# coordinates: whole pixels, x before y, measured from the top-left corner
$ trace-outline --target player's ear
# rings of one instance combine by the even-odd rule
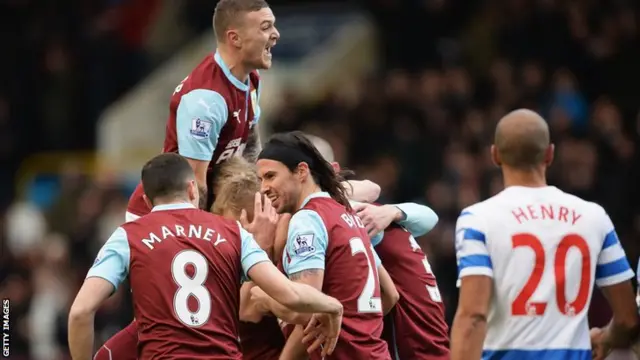
[[[495,145],[491,145],[491,150],[490,148],[492,162],[497,166],[500,167],[501,165],[501,161],[499,155],[499,154]]]
[[[226,33],[228,43],[232,45],[232,46],[239,47],[241,46],[241,41],[238,30],[228,30]]]
[[[551,165],[554,159],[555,146],[552,142],[548,147],[545,154],[545,164],[548,168]]]
[[[147,196],[146,194],[143,194],[143,199],[145,203],[148,207],[149,208],[153,208],[153,205],[151,201]]]
[[[188,184],[187,189],[189,200],[192,204],[196,204],[197,205],[199,201],[199,194],[198,187],[196,181],[192,179],[193,180],[189,180]]]
[[[335,162],[331,162],[331,165],[336,173],[339,173],[341,169],[339,163]]]
[[[310,170],[308,164],[305,162],[300,162],[297,167],[295,172],[299,180],[301,181],[305,179],[307,175],[310,175]]]

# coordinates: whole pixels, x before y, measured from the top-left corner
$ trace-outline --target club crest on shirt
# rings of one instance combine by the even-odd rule
[[[212,124],[210,121],[201,119],[200,118],[192,119],[190,134],[195,138],[200,140],[209,138],[212,126]]]
[[[316,249],[313,245],[314,239],[314,234],[303,234],[297,236],[294,241],[294,253],[298,256],[305,256],[314,253]]]

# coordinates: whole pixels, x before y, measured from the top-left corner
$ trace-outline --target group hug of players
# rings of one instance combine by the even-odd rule
[[[460,296],[450,342],[440,293],[426,257],[414,239],[432,229],[438,218],[428,207],[410,203],[380,206],[372,204],[379,195],[380,187],[368,181],[346,181],[326,144],[313,143],[301,132],[277,134],[262,146],[258,135],[261,83],[257,70],[271,67],[271,49],[279,38],[271,8],[263,0],[220,0],[212,20],[217,40],[217,51],[207,56],[176,88],[171,98],[163,153],[144,164],[141,181],[130,200],[125,221],[104,244],[69,312],[69,343],[72,359],[90,359],[93,354],[93,317],[102,302],[128,277],[131,285],[135,320],[103,345],[94,356],[95,360],[164,359],[462,359],[602,359],[614,348],[630,347],[638,335],[638,319],[631,282],[633,273],[605,210],[546,184],[545,173],[554,156],[546,121],[527,109],[512,112],[499,121],[491,153],[494,161],[502,170],[506,190],[462,211],[455,230]],[[610,326],[589,331],[586,315],[594,283],[602,289],[614,310]]]

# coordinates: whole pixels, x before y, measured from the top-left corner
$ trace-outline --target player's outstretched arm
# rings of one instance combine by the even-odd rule
[[[377,271],[378,269],[379,280],[381,292],[381,298],[383,310],[384,315],[388,314],[393,308],[399,300],[400,296],[390,276],[384,267],[385,266],[379,265]]]
[[[250,300],[258,310],[264,313],[269,312],[273,314],[278,318],[289,324],[305,325],[311,317],[311,314],[298,312],[288,308],[278,302],[267,294],[257,286],[253,286],[250,291]]]
[[[93,351],[94,331],[94,321],[95,313],[98,309],[104,300],[108,298],[114,290],[114,286],[108,281],[104,279],[96,277],[92,277],[86,279],[75,299],[69,313],[68,326],[68,339],[70,352],[72,359],[84,360],[92,358]]]
[[[433,210],[426,206],[413,203],[392,204],[380,206],[362,203],[356,203],[351,205],[362,220],[370,236],[374,236],[388,227],[393,221],[403,226],[415,237],[422,236],[431,230],[437,223],[439,219],[437,215]]]
[[[258,285],[265,293],[281,304],[295,311],[310,313],[319,312],[333,314],[337,315],[342,313],[342,305],[338,300],[323,294],[311,286],[290,281],[270,262],[262,262],[255,265],[250,269],[248,274],[254,283]]]
[[[350,180],[342,182],[347,191],[347,195],[349,199],[354,201],[361,202],[370,203],[375,201],[380,197],[381,189],[379,185],[369,180]]]

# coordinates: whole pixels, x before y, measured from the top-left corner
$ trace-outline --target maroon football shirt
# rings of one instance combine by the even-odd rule
[[[242,359],[238,337],[238,325],[239,295],[243,270],[241,265],[242,243],[239,225],[235,222],[197,209],[179,209],[155,211],[133,222],[124,224],[122,228],[126,231],[130,250],[129,276],[133,295],[134,312],[138,329],[138,360],[158,359],[184,360],[191,359]]]
[[[209,134],[218,137],[216,147],[209,166],[209,173],[216,164],[229,158],[237,153],[242,154],[248,138],[258,107],[258,94],[260,83],[260,79],[256,70],[250,73],[248,85],[245,90],[240,82],[230,74],[229,70],[219,57],[209,54],[176,89],[171,97],[169,118],[166,124],[166,131],[163,152],[173,152],[178,153],[178,142],[176,126],[177,110],[183,96],[194,90],[213,90],[223,97],[227,106],[227,119],[219,134]],[[127,210],[131,214],[142,216],[150,212],[150,209],[143,200],[143,190],[140,182],[130,198]],[[209,203],[213,197],[209,193]]]
[[[383,324],[379,282],[370,239],[361,221],[358,217],[324,193],[313,194],[301,210],[310,210],[318,214],[326,229],[328,240],[325,253],[325,264],[322,292],[339,300],[344,308],[342,330],[334,353],[324,359],[349,360],[386,360],[391,359],[386,343],[381,338]],[[321,359],[320,350],[310,355],[313,360]],[[290,224],[290,232],[295,221],[295,214]],[[287,260],[291,262],[291,255],[287,252]],[[292,244],[287,244],[288,251],[292,249]]]
[[[392,224],[384,232],[383,240],[375,246],[375,250],[380,258],[383,265],[391,277],[400,295],[398,302],[389,314],[385,318],[385,325],[383,337],[388,343],[390,352],[394,359],[439,360],[449,359],[449,346],[448,327],[445,321],[444,308],[437,286],[436,280],[425,255],[408,231],[396,224]]]

